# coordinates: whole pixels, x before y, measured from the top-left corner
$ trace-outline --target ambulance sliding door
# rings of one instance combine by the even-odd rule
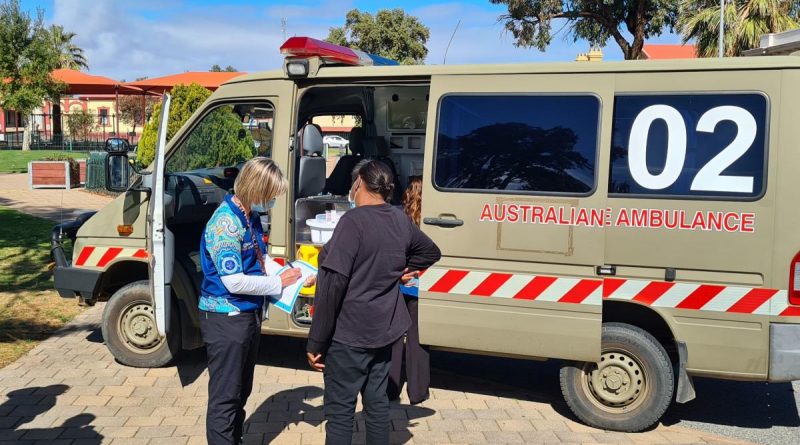
[[[423,229],[442,249],[442,260],[423,274],[420,285],[420,327],[423,344],[473,352],[586,361],[599,361],[602,314],[602,280],[596,271],[604,262],[605,189],[607,178],[599,166],[600,159],[607,159],[608,131],[601,131],[608,121],[605,103],[611,96],[611,79],[604,74],[568,75],[504,75],[436,76],[432,79],[424,164]]]

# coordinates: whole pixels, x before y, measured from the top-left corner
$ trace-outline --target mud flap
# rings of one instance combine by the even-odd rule
[[[678,341],[676,343],[679,360],[677,376],[678,377],[676,393],[676,402],[682,404],[690,401],[696,398],[696,395],[692,380],[686,371],[686,367],[688,359],[688,351],[685,342]]]

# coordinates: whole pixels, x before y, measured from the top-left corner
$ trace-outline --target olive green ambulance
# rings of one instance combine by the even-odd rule
[[[181,349],[200,348],[197,303],[201,274],[197,252],[203,226],[231,187],[241,164],[254,155],[270,156],[290,178],[290,190],[261,221],[268,229],[270,255],[278,261],[312,258],[325,239],[315,224],[317,215],[346,211],[351,169],[362,158],[382,159],[395,171],[399,191],[416,175],[423,179],[422,229],[442,248],[442,260],[422,274],[420,285],[421,342],[440,349],[531,359],[560,359],[562,392],[573,413],[589,425],[615,430],[639,432],[658,421],[673,400],[683,403],[695,398],[692,376],[777,382],[800,379],[800,139],[800,56],[705,60],[461,66],[393,66],[384,59],[307,38],[291,38],[281,48],[286,57],[283,70],[244,75],[221,86],[167,144],[161,133],[154,163],[128,184],[125,153],[109,152],[109,187],[125,192],[101,210],[54,230],[55,286],[61,294],[90,304],[104,300],[103,334],[110,351],[123,364],[146,367],[166,365]],[[269,306],[262,332],[304,337],[313,316],[313,295],[302,295],[289,307]],[[323,144],[321,119],[353,118],[348,146],[336,152]],[[60,242],[73,237],[72,260],[65,259]]]

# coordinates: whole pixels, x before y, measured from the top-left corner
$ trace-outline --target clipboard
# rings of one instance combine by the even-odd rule
[[[300,291],[307,278],[317,274],[318,269],[303,260],[298,260],[290,264],[301,271],[301,278],[295,284],[285,287],[281,294],[270,296],[270,299],[275,300],[274,306],[287,313],[291,314]],[[291,267],[287,265],[280,269],[275,275],[279,275]]]

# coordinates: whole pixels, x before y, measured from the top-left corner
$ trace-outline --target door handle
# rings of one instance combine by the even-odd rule
[[[456,218],[424,218],[423,223],[427,225],[433,225],[443,227],[452,228],[461,226],[464,224],[463,220]]]

